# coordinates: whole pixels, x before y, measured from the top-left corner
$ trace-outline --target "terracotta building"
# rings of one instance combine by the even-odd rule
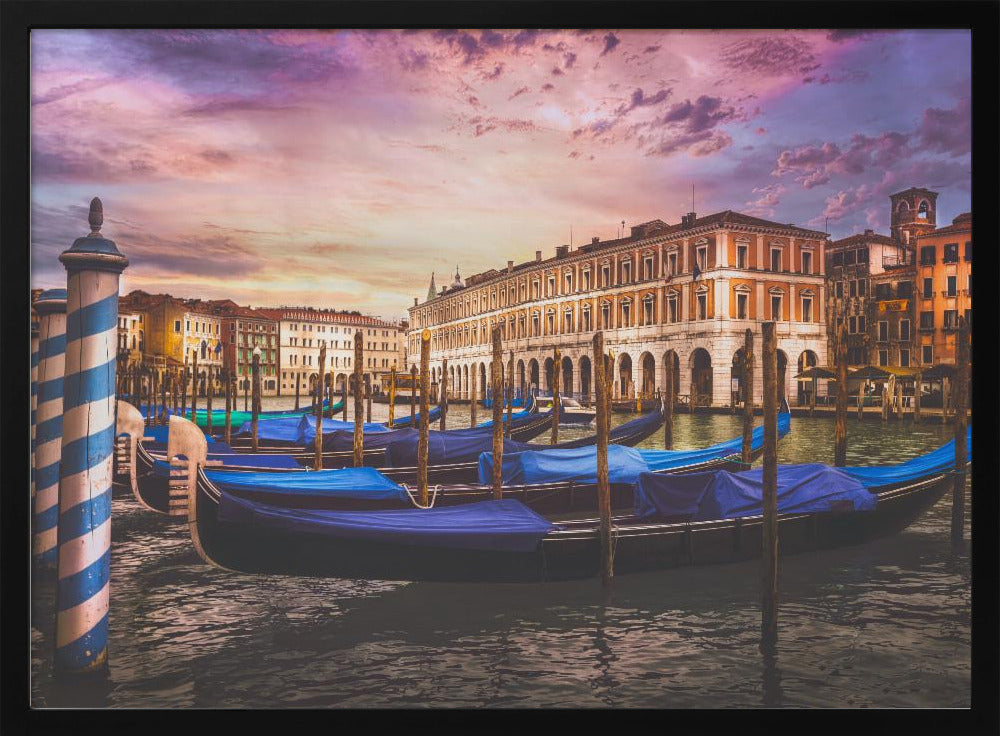
[[[954,218],[951,225],[922,233],[916,239],[917,264],[916,269],[917,302],[919,306],[918,338],[919,358],[922,365],[955,364],[955,340],[959,316],[963,316],[971,326],[972,311],[972,213],[964,213]]]
[[[230,300],[206,301],[207,310],[220,318],[224,366],[232,369],[236,377],[236,391],[244,393],[252,389],[252,362],[253,350],[257,347],[261,348],[259,363],[261,394],[265,396],[279,395],[278,378],[279,352],[278,323],[264,310],[241,306]]]

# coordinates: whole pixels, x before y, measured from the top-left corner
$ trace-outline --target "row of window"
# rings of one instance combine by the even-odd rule
[[[948,243],[943,245],[942,263],[958,263],[959,259],[959,243]],[[933,245],[920,247],[920,265],[936,265],[936,260],[937,246]],[[972,241],[965,241],[964,258],[965,262],[971,262],[972,258]]]
[[[947,297],[957,297],[957,277],[953,275],[946,276],[946,288],[941,295]],[[933,298],[934,294],[934,279],[931,277],[924,277],[922,285],[922,290],[921,294],[923,298],[928,299]],[[965,295],[971,297],[972,293],[972,276],[970,273],[967,278],[967,287]]]
[[[425,320],[425,324],[436,324],[529,300],[527,282],[521,282],[516,288],[514,284],[486,294],[476,294],[469,300],[439,307],[430,311],[430,320]],[[626,260],[619,264],[618,282],[612,283],[612,264],[603,264],[598,268],[597,288],[605,288],[633,283],[631,260]],[[660,277],[670,278],[681,275],[679,255],[676,251],[667,252]],[[749,243],[737,243],[735,268],[749,269]],[[783,272],[782,264],[784,247],[770,246],[770,271]],[[648,255],[643,258],[641,280],[648,281],[658,277],[654,269],[654,256]],[[708,245],[701,245],[695,249],[695,263],[699,271],[704,272],[708,267]],[[802,249],[801,254],[801,274],[813,274],[813,251]],[[590,264],[584,264],[581,273],[581,290],[585,292],[593,288]],[[546,276],[544,298],[556,297],[556,275],[552,274]],[[574,272],[563,273],[564,285],[563,294],[574,293]],[[540,279],[531,279],[531,300],[542,299]]]
[[[920,329],[923,331],[929,331],[935,329],[935,313],[932,311],[922,311],[920,314]],[[944,329],[957,329],[958,325],[958,310],[943,310],[943,325]],[[972,314],[972,309],[965,309],[964,314],[967,323],[971,326]]]
[[[338,334],[342,331],[339,326],[333,326],[320,324],[304,323],[293,323],[289,325],[289,331],[300,331],[318,332],[323,333],[328,332]],[[365,331],[365,335],[370,337],[380,335],[386,337],[390,337],[390,330],[385,330],[369,329]],[[344,334],[355,334],[356,328],[345,326],[343,328]]]
[[[215,322],[213,331],[213,325],[208,323],[204,323],[196,321],[193,332],[199,334],[219,335],[219,324]],[[181,333],[181,320],[174,320],[174,333]],[[187,319],[185,329],[187,333],[192,333],[192,322]]]
[[[476,326],[455,332],[434,334],[432,344],[435,349],[451,348],[471,345],[474,341],[485,345],[489,340],[488,327],[482,324],[479,328],[479,341],[476,340]],[[530,319],[530,333],[525,334],[526,323],[523,315],[500,322],[501,339],[515,338],[540,336],[541,314],[533,313]],[[680,321],[679,299],[675,293],[667,296],[665,321],[670,324]],[[749,319],[749,292],[736,291],[735,313],[737,319]],[[619,328],[632,327],[632,302],[626,299],[618,306]],[[655,301],[651,294],[643,299],[641,326],[654,324]],[[707,301],[707,292],[696,294],[694,320],[708,320]],[[604,302],[599,309],[598,329],[612,329],[612,305]],[[783,294],[770,294],[771,319],[783,321]],[[584,304],[580,311],[579,332],[593,331],[590,305]],[[813,322],[813,296],[801,295],[802,321]],[[563,311],[562,333],[574,333],[574,315],[571,307]],[[550,309],[546,315],[546,334],[554,334],[556,325],[556,313]],[[415,336],[413,344],[414,353],[419,349],[419,338]]]
[[[860,248],[830,253],[828,257],[828,264],[831,269],[838,266],[844,266],[867,263],[869,258],[868,247]]]

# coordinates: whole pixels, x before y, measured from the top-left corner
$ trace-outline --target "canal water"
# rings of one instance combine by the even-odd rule
[[[114,499],[109,662],[107,677],[87,684],[65,684],[51,676],[54,585],[37,579],[32,587],[31,694],[33,707],[196,708],[603,707],[712,708],[795,707],[969,707],[971,697],[971,578],[968,546],[956,551],[950,543],[950,493],[917,522],[897,536],[846,549],[782,558],[779,569],[779,638],[776,658],[765,662],[758,650],[760,619],[758,561],[619,576],[607,595],[597,580],[531,585],[439,584],[238,574],[206,565],[195,555],[184,524],[144,511],[131,497]],[[884,425],[872,416],[862,424],[849,419],[848,464],[896,463],[946,443],[953,429],[936,421]],[[833,462],[833,419],[793,418],[791,433],[778,444],[779,462]],[[717,414],[676,415],[675,448],[704,446],[739,435],[741,418]],[[452,405],[448,427],[469,426],[468,406]],[[264,399],[264,409],[291,408],[289,400]],[[967,486],[966,540],[970,539],[971,487]],[[561,440],[590,433],[564,426]],[[373,419],[387,419],[388,406],[375,404]],[[662,447],[662,431],[642,445]],[[633,418],[615,414],[614,424]]]

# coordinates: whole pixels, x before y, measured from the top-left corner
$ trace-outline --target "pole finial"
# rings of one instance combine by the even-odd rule
[[[94,197],[90,204],[89,217],[88,217],[91,230],[90,236],[94,236],[99,235],[103,222],[103,208],[101,200],[97,197]]]

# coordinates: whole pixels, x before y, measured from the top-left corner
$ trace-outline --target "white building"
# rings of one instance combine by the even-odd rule
[[[321,347],[327,347],[325,373],[333,378],[334,386],[338,392],[354,369],[354,335],[360,329],[363,335],[364,375],[374,391],[382,391],[382,374],[400,366],[403,337],[401,325],[356,313],[298,307],[285,307],[264,310],[270,317],[278,322],[280,375],[279,390],[281,395],[295,395],[297,380],[301,396],[307,395],[319,374],[319,356]]]
[[[561,349],[561,388],[566,393],[588,398],[592,390],[592,340],[595,329],[604,330],[606,347],[614,352],[614,397],[646,396],[663,389],[669,355],[673,363],[675,389],[683,401],[693,395],[700,404],[729,405],[738,383],[731,378],[734,361],[741,352],[747,327],[755,334],[754,396],[759,405],[762,395],[761,322],[777,321],[779,389],[795,404],[797,367],[827,363],[824,263],[825,233],[726,211],[700,218],[691,212],[674,226],[657,219],[631,228],[630,236],[606,242],[594,241],[573,251],[564,244],[546,261],[537,250],[535,260],[470,276],[464,284],[459,280],[410,309],[409,363],[419,360],[420,334],[425,327],[432,331],[431,356],[432,380],[439,382],[443,360],[448,359],[450,394],[460,397],[468,396],[470,375],[480,374],[478,393],[482,395],[492,354],[491,333],[494,324],[501,328],[505,364],[514,351],[514,389],[551,388],[554,347]]]

